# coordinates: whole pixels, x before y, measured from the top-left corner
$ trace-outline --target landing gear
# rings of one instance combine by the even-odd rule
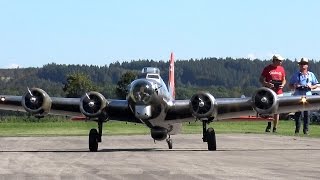
[[[98,124],[98,130],[94,128],[90,130],[89,135],[89,150],[92,152],[97,152],[98,148],[98,143],[101,142],[102,142],[102,135],[103,119],[102,121],[99,117]]]
[[[94,128],[90,130],[89,135],[89,150],[92,152],[96,152],[98,149],[98,138],[99,140],[98,136],[99,136],[97,129],[94,129]]]
[[[208,121],[203,120],[202,122],[203,128],[203,142],[207,142],[208,146],[208,150],[211,151],[216,151],[216,139],[215,132],[213,128],[208,128],[207,130],[207,124],[210,122]]]
[[[207,133],[206,137],[207,135],[207,140],[208,150],[211,151],[216,151],[216,139],[215,132],[213,128],[209,128],[207,129]]]
[[[167,144],[168,144],[168,148],[171,149],[172,149],[173,145],[172,147],[172,139],[170,138],[170,134],[169,136],[166,140]]]

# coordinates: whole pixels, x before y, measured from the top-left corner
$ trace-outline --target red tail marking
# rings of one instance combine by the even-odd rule
[[[169,80],[168,85],[169,91],[173,98],[174,100],[175,98],[175,89],[174,74],[174,56],[172,51],[170,58],[169,73]]]

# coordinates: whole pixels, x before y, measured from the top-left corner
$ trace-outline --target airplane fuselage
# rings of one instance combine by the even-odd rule
[[[180,123],[174,124],[169,124],[165,122],[165,118],[167,113],[168,107],[173,104],[173,99],[169,92],[167,87],[160,75],[159,69],[157,68],[148,67],[148,68],[140,74],[138,79],[134,80],[129,87],[129,93],[127,99],[129,103],[130,108],[135,117],[150,128],[162,127],[168,130],[169,132],[178,131],[178,128],[174,128],[175,126],[180,127]]]

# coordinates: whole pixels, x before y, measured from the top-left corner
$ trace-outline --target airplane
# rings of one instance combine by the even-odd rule
[[[216,98],[208,92],[200,91],[196,93],[189,99],[179,100],[175,99],[174,68],[174,56],[171,52],[169,63],[169,78],[168,87],[160,75],[160,70],[155,67],[145,67],[138,76],[128,87],[128,94],[126,100],[112,99],[106,99],[101,93],[93,91],[87,92],[80,98],[51,97],[43,90],[39,88],[28,88],[25,94],[21,96],[5,95],[0,95],[0,109],[6,110],[25,111],[37,117],[42,117],[48,114],[79,116],[83,115],[87,118],[97,122],[98,129],[94,128],[89,131],[89,150],[93,152],[98,151],[98,144],[102,142],[102,130],[103,124],[109,120],[123,121],[128,122],[141,123],[150,128],[151,137],[156,141],[166,140],[169,149],[173,149],[173,144],[171,136],[179,133],[184,122],[191,122],[198,120],[202,122],[202,141],[207,143],[207,147],[209,151],[216,151],[216,137],[214,127],[207,128],[207,125],[215,121],[226,120],[243,116],[268,115],[276,113],[285,113],[294,111],[315,110],[320,108],[320,95],[308,96],[300,96],[278,97],[274,91],[265,87],[258,88],[251,97],[229,98]]]

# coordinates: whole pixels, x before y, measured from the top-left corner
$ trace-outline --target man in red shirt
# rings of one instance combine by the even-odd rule
[[[286,79],[285,76],[286,76],[284,68],[282,67],[282,63],[284,59],[283,57],[278,54],[277,54],[272,57],[272,64],[269,65],[264,68],[259,79],[262,85],[271,89],[279,96],[283,96],[283,88],[286,83]],[[274,114],[273,127],[273,132],[276,132],[278,123],[279,121],[279,114]],[[265,131],[270,133],[271,126],[271,122],[268,122],[268,124]]]

